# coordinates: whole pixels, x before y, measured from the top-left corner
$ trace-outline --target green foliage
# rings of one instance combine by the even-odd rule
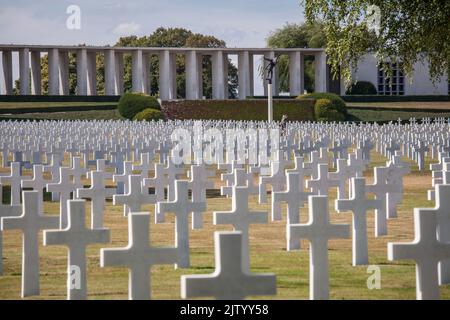
[[[327,53],[332,69],[335,73],[341,68],[342,74],[348,85],[351,83],[352,70],[356,69],[359,58],[369,51],[374,52],[380,61],[387,61],[391,59],[402,61],[405,73],[411,76],[415,62],[426,59],[430,64],[430,75],[433,80],[439,80],[450,68],[450,3],[446,1],[400,0],[369,0],[347,1],[323,0],[301,0],[305,8],[305,15],[309,23],[319,20],[324,22],[327,41]],[[374,12],[367,9],[372,5],[379,6],[381,15],[379,33],[369,30],[367,22],[373,18]],[[391,73],[390,66],[386,63],[384,67],[387,72]]]
[[[326,47],[326,40],[322,23],[306,24],[288,24],[270,33],[267,39],[267,46],[273,48],[319,48]],[[280,90],[286,92],[289,90],[289,56],[283,55],[279,57],[278,62],[279,78]],[[314,91],[314,80],[315,76],[314,67],[314,57],[310,56],[305,56],[305,89],[309,92]]]
[[[148,108],[136,114],[133,118],[133,120],[140,121],[150,121],[154,120],[155,121],[164,120],[164,116],[162,112],[159,110]]]
[[[167,119],[221,120],[239,120],[243,121],[248,120],[263,121],[267,121],[267,101],[263,100],[200,100],[198,101],[165,101],[162,105],[162,110]],[[289,121],[314,121],[314,100],[303,99],[305,100],[274,100],[274,119],[280,121],[285,113],[288,117]]]
[[[328,99],[318,99],[315,104],[314,107],[315,116],[317,121],[337,121],[337,122],[346,120],[345,119],[345,115],[337,109],[335,103],[332,101]]]
[[[138,113],[148,108],[160,110],[160,106],[158,100],[154,97],[150,96],[140,93],[125,93],[121,98],[118,104],[118,108],[119,112],[123,117],[131,120]]]
[[[375,85],[370,82],[364,81],[359,81],[354,84],[347,90],[346,95],[375,95],[377,94],[377,90],[375,86]]]
[[[300,100],[307,99],[313,99],[317,100],[324,99],[331,101],[335,110],[344,115],[348,114],[347,113],[347,107],[345,102],[342,98],[335,94],[329,93],[310,93],[312,94],[302,95],[296,98]]]

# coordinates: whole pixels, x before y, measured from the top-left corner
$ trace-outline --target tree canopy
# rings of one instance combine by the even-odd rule
[[[270,33],[266,40],[268,47],[275,48],[317,48],[326,47],[326,38],[323,29],[323,25],[317,21],[316,23],[306,24],[295,24],[289,23],[280,28],[275,30]],[[284,55],[279,57],[278,62],[279,78],[280,90],[287,92],[289,89],[289,60],[287,56]],[[305,88],[308,92],[312,92],[314,88],[314,70],[313,57],[305,57]]]
[[[305,14],[308,22],[322,21],[327,41],[327,52],[331,66],[335,73],[341,65],[341,72],[348,84],[351,79],[351,69],[357,67],[357,62],[361,56],[369,51],[374,52],[380,61],[397,60],[402,62],[405,73],[411,76],[414,65],[417,61],[428,61],[430,65],[430,75],[433,80],[438,80],[449,70],[450,62],[450,2],[438,0],[356,0],[348,1],[326,0],[300,0],[305,8]],[[387,62],[383,68],[388,69]],[[371,28],[375,23],[377,28]]]

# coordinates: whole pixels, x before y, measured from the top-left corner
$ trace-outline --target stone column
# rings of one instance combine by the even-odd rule
[[[31,91],[33,95],[40,95],[42,94],[41,89],[41,59],[40,52],[38,51],[32,51],[31,54],[31,76],[32,74],[31,81]]]
[[[29,95],[30,93],[30,64],[29,59],[30,61],[29,49],[27,48],[23,48],[25,49],[20,49],[19,54],[20,79],[20,94],[23,95]]]
[[[321,52],[316,54],[315,57],[315,92],[327,92],[327,68],[326,55],[325,50]]]
[[[142,88],[144,93],[149,94],[151,90],[150,91],[150,87],[149,74],[150,74],[149,69],[150,65],[149,64],[149,55],[147,54],[143,54],[142,57]]]
[[[86,49],[79,49],[77,52],[77,95],[87,95],[87,53]]]
[[[302,88],[303,72],[301,61],[303,57],[300,51],[296,52],[291,52],[289,56],[289,79],[290,83],[289,87],[291,96],[297,96],[303,93]]]
[[[250,95],[250,88],[251,84],[250,77],[250,55],[248,51],[243,51],[245,52],[240,52],[238,58],[238,65],[239,95],[239,99],[244,100]]]
[[[143,83],[143,59],[142,50],[136,50],[132,52],[132,91],[135,92],[139,92],[143,93],[144,92]]]
[[[200,52],[197,56],[197,61],[198,73],[197,71],[198,77],[198,84],[199,90],[198,95],[199,99],[203,99],[204,94],[203,79],[203,56]]]
[[[3,51],[2,54],[2,65],[3,73],[4,89],[4,93],[7,95],[12,95],[13,93],[13,87],[12,66],[12,52],[10,51]]]
[[[228,99],[229,97],[229,64],[228,53],[224,52],[223,56],[224,62],[224,87],[225,99]]]
[[[279,94],[278,75],[278,68],[277,66],[274,70],[273,79],[272,83],[274,84],[272,86],[273,90],[273,96],[278,96]],[[264,75],[264,93],[267,97],[268,93],[268,81],[266,81],[266,79],[268,76],[268,74],[266,72]],[[275,52],[273,51],[270,52],[265,54],[265,57],[271,59],[275,59]],[[264,63],[264,67],[266,67],[268,63],[265,60]]]
[[[92,52],[88,52],[87,55],[87,73],[88,87],[87,85],[88,91],[88,95],[97,95],[97,78],[96,57],[96,52],[94,51]]]
[[[51,95],[58,95],[59,93],[59,50],[55,48],[49,50],[48,55],[48,94]]]
[[[254,96],[254,58],[253,53],[250,53],[249,56],[249,96]]]
[[[221,100],[225,99],[225,61],[223,51],[213,52],[212,57],[212,91],[213,99],[217,100]]]
[[[59,77],[60,83],[59,94],[62,95],[70,95],[69,72],[69,52],[60,51],[59,54]]]
[[[108,49],[104,51],[105,77],[105,95],[116,95],[116,86],[115,79],[116,75],[115,64],[115,51],[112,49]]]
[[[165,50],[160,52],[159,59],[159,84],[160,100],[171,100],[176,99],[176,62],[176,55],[171,54],[169,50]]]
[[[199,100],[199,88],[198,63],[197,52],[193,50],[186,53],[186,97],[187,100]]]
[[[124,92],[124,70],[123,53],[121,52],[115,52],[115,85],[116,85],[115,89],[115,93],[118,95],[122,95]]]

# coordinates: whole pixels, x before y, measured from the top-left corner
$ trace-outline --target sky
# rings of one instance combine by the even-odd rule
[[[181,0],[39,0],[0,0],[0,44],[82,45],[115,45],[120,36],[136,35],[140,36],[149,35],[159,27],[182,27],[200,33],[214,36],[225,41],[228,47],[265,47],[267,34],[288,23],[299,23],[304,20],[303,10],[299,0]],[[66,22],[70,17],[66,10],[73,5],[79,6],[80,12],[81,29],[69,29]],[[13,69],[14,79],[18,78],[18,57],[13,55]],[[262,94],[262,85],[255,81],[255,94]],[[255,61],[255,69],[259,62]]]
[[[215,36],[226,41],[228,47],[264,47],[266,38],[269,32],[282,26],[287,22],[303,22],[303,11],[300,5],[300,0],[277,0],[271,1],[255,0],[103,0],[0,0],[0,43],[31,44],[55,44],[74,45],[84,43],[88,45],[113,45],[120,36],[133,35],[141,36],[151,34],[157,27],[183,27],[196,32]],[[81,10],[81,30],[69,30],[66,26],[66,21],[70,15],[65,12],[70,5],[77,5]]]

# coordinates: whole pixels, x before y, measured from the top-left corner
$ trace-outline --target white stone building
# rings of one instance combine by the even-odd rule
[[[389,81],[386,77],[385,73],[380,69],[380,64],[374,54],[367,54],[359,61],[357,70],[352,75],[354,81],[364,81],[371,82],[377,89],[379,95],[403,95],[407,96],[422,95],[449,95],[449,80],[447,75],[435,83],[430,79],[429,66],[426,61],[417,62],[414,67],[414,72],[411,79],[404,75],[399,64],[393,63],[393,69],[392,86],[389,85]],[[346,88],[341,81],[340,88],[340,94],[345,95]]]

